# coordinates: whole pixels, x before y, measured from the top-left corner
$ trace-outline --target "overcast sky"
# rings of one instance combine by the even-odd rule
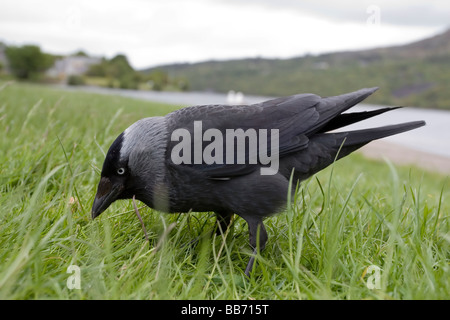
[[[63,0],[0,0],[0,41],[17,45],[32,43],[40,45],[44,51],[56,54],[67,54],[81,49],[90,54],[111,57],[118,53],[125,53],[134,67],[141,68],[175,62],[194,62],[211,59],[223,59],[249,57],[277,57],[282,58],[335,51],[360,49],[408,43],[442,32],[449,27],[450,0],[426,0],[347,0],[331,1],[305,0],[301,1],[287,0],[133,0],[122,1],[102,0],[73,1]]]

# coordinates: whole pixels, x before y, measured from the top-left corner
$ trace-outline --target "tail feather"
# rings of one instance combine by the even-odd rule
[[[315,107],[315,108],[319,115],[319,119],[317,121],[305,134],[308,136],[321,132],[325,132],[324,128],[337,117],[338,117],[344,112],[362,101],[375,92],[379,88],[376,87],[372,88],[365,88],[354,92],[348,93],[342,95],[323,98]]]
[[[365,99],[378,90],[378,86],[373,88],[366,88],[332,97],[323,98],[322,100],[316,107],[322,119],[327,122],[334,118],[338,115],[356,105]]]
[[[340,114],[328,122],[326,126],[322,128],[319,132],[320,133],[331,131],[339,128],[344,127],[357,122],[376,116],[386,112],[400,108],[402,107],[391,107],[387,108],[378,109],[373,111],[369,111],[349,113]]]
[[[302,150],[283,159],[280,168],[282,174],[289,178],[293,168],[295,168],[294,178],[301,181],[307,178],[332,164],[335,160],[343,158],[371,141],[414,129],[425,125],[424,121],[411,122],[369,129],[358,130],[346,132],[326,133],[321,133],[314,136],[310,141],[308,148]]]
[[[357,130],[353,131],[345,132],[345,136],[342,141],[344,144],[344,146],[358,146],[360,147],[372,141],[400,133],[418,128],[425,125],[425,121],[414,121],[405,123],[380,127],[368,129]]]
[[[315,107],[320,116],[316,124],[305,134],[309,140],[308,147],[284,157],[280,165],[280,172],[288,179],[292,172],[292,168],[295,168],[294,174],[294,178],[301,181],[325,168],[331,164],[336,160],[344,157],[372,141],[415,129],[425,125],[425,121],[416,121],[367,129],[339,132],[329,132],[392,110],[398,109],[400,107],[387,108],[383,108],[371,111],[348,113],[342,113],[362,101],[379,88],[366,88],[350,93],[334,97],[325,98]]]
[[[329,97],[323,98],[322,102],[317,106],[318,112],[324,115],[329,115],[333,117],[349,109],[364,100],[380,88],[374,87],[372,88],[366,88],[362,89],[352,92],[336,96]]]

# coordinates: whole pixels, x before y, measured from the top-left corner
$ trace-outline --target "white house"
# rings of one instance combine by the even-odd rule
[[[55,63],[46,73],[49,77],[56,78],[64,82],[69,76],[74,75],[82,75],[88,70],[91,65],[100,63],[102,59],[97,57],[77,56],[68,56],[61,59],[58,59]]]

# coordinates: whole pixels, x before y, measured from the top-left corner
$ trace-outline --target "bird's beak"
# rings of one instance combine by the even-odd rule
[[[94,200],[91,215],[92,213],[92,219],[94,219],[98,216],[110,206],[117,198],[123,189],[124,189],[122,184],[113,184],[108,177],[102,177],[100,181],[98,186],[97,193]]]

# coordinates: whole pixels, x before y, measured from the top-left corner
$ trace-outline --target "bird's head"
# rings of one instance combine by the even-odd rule
[[[161,168],[164,162],[163,160],[165,148],[165,125],[162,117],[154,117],[140,120],[132,125],[119,135],[109,148],[104,161],[98,186],[91,213],[93,219],[97,217],[111,205],[114,201],[121,199],[131,199],[135,194],[137,199],[141,197],[151,196],[152,190],[152,184],[162,175]]]
[[[100,181],[97,190],[92,209],[92,218],[95,218],[108,208],[115,200],[125,198],[124,195],[126,194],[127,182],[131,177],[131,171],[128,165],[129,161],[129,155],[124,156],[121,151],[124,143],[124,133],[121,133],[117,139],[113,143],[110,147],[103,164]]]

